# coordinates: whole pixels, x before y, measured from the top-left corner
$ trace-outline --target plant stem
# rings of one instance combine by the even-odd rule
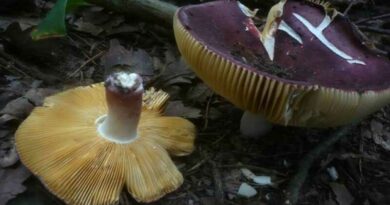
[[[97,129],[101,137],[114,142],[123,144],[130,143],[137,138],[137,129],[142,109],[142,100],[143,90],[142,79],[138,74],[132,73],[118,72],[110,75],[105,82],[106,92],[106,96],[108,111],[107,115],[100,117],[97,121]]]
[[[178,7],[172,4],[158,0],[86,0],[91,3],[99,5],[121,13],[135,15],[139,16],[153,20],[161,20],[166,24],[170,26],[172,25],[173,17]]]

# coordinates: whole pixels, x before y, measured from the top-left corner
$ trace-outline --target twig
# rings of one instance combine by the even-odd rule
[[[347,135],[355,126],[355,124],[351,124],[353,125],[348,125],[341,128],[334,133],[328,138],[319,144],[313,149],[305,155],[303,159],[299,162],[298,167],[297,173],[293,177],[289,183],[287,188],[286,199],[287,197],[286,204],[295,204],[298,200],[299,194],[302,186],[308,174],[309,170],[316,159],[333,145],[339,140]]]
[[[266,168],[252,165],[238,164],[234,165],[221,165],[217,167],[222,168],[247,168],[251,170],[256,171],[262,172],[266,174],[272,174],[282,176],[286,176],[286,175],[279,172],[278,171]]]
[[[105,53],[104,51],[100,51],[100,52],[91,58],[86,61],[78,68],[73,72],[66,77],[68,78],[72,77],[77,73],[83,68],[87,65],[92,62],[96,59],[100,57]]]
[[[353,6],[359,3],[363,3],[363,1],[361,0],[353,0],[355,1],[351,1],[348,6],[343,13],[343,14],[345,17]]]
[[[0,62],[1,68],[2,68],[11,73],[15,75],[23,75],[23,77],[32,77],[30,76],[23,71],[16,67],[13,62],[7,61],[2,58],[0,58]]]
[[[208,160],[212,168],[212,173],[214,181],[214,188],[216,201],[218,205],[224,205],[224,196],[223,185],[221,179],[221,174],[218,168],[218,167],[214,161],[210,160]]]
[[[213,95],[211,95],[208,100],[206,106],[204,118],[205,121],[204,122],[203,128],[202,129],[203,131],[207,129],[208,127],[208,117],[210,109],[210,105],[213,98]]]
[[[192,172],[193,171],[197,169],[207,162],[208,161],[208,157],[206,158],[205,158],[200,161],[193,166],[187,170],[186,171],[185,175],[187,175],[187,174]]]
[[[163,85],[171,80],[182,76],[186,76],[191,74],[193,72],[191,71],[185,71],[180,73],[172,75],[162,80],[165,80],[162,82],[159,81],[163,79],[161,79],[163,75],[161,74],[160,74],[153,78],[149,81],[146,83],[145,87],[149,87],[153,86],[158,87],[164,86]]]
[[[38,69],[33,66],[28,66],[21,62],[19,60],[12,56],[0,50],[0,56],[7,60],[8,61],[13,63],[14,67],[16,67],[21,71],[30,75],[36,78],[47,82],[51,84],[57,81],[59,81],[59,79],[51,75],[46,74],[42,72]]]
[[[368,21],[375,20],[379,19],[390,18],[390,13],[386,14],[384,14],[370,17],[359,20],[355,22],[355,24],[359,24],[364,23]]]
[[[381,34],[390,35],[390,30],[386,29],[374,28],[375,27],[363,26],[359,26],[359,29],[366,31],[373,32]]]

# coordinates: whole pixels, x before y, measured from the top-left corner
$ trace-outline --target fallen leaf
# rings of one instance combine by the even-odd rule
[[[115,27],[108,30],[105,30],[106,34],[109,35],[113,35],[120,34],[124,35],[125,34],[129,34],[135,32],[139,30],[138,27],[130,25],[125,24],[118,27]]]
[[[386,130],[385,131],[384,125],[380,122],[376,120],[372,120],[370,123],[372,138],[375,144],[379,145],[384,149],[390,151],[390,132]]]
[[[111,73],[108,70],[115,66],[120,65],[125,65],[130,66],[131,64],[131,59],[128,57],[131,56],[131,52],[120,45],[120,42],[116,39],[112,39],[111,41],[110,39],[110,44],[108,52],[101,58],[101,63],[105,69],[107,71],[104,73]]]
[[[125,27],[128,25],[123,22],[125,22],[125,18],[123,15],[119,15],[115,14],[113,16],[112,14],[108,20],[109,21],[104,22],[101,26],[107,35],[120,34],[122,34],[122,32],[119,32],[121,27]],[[124,30],[126,30],[125,28]],[[138,31],[138,28],[137,29]]]
[[[18,155],[16,151],[16,148],[13,142],[11,146],[10,144],[10,148],[6,149],[0,149],[0,167],[5,168],[14,165],[19,159]]]
[[[154,72],[153,61],[152,57],[144,50],[142,49],[137,49],[132,52],[132,57],[131,55],[132,61],[131,68],[133,71],[138,73],[142,75],[149,75],[149,76],[153,75]]]
[[[3,169],[0,168],[0,205],[4,205],[11,199],[15,198],[16,195],[25,191],[26,187],[22,184],[31,174],[24,166],[20,164],[18,167],[10,169],[11,168]]]
[[[0,125],[5,125],[9,123],[17,122],[19,119],[20,121],[20,119],[12,115],[8,114],[0,114]]]
[[[100,25],[105,23],[110,20],[110,15],[106,12],[104,12],[104,8],[96,6],[89,6],[91,7],[87,7],[83,8],[82,13],[82,17],[84,21],[97,25]]]
[[[188,91],[186,95],[186,99],[193,102],[202,103],[206,102],[209,97],[213,94],[213,91],[207,86],[203,83],[197,83],[196,85],[191,87]]]
[[[137,73],[143,76],[150,76],[154,74],[153,59],[145,50],[141,49],[132,50],[128,50],[124,47],[120,45],[119,41],[115,39],[110,41],[110,46],[109,50],[102,58],[102,64],[105,69],[105,73],[108,74],[118,70],[124,70]]]
[[[8,130],[0,130],[0,139],[5,137],[10,134],[10,131]]]
[[[10,17],[2,16],[2,17],[0,20],[0,31],[3,31],[7,29],[10,24],[14,23],[18,23],[22,31],[23,31],[32,27],[32,26],[36,26],[39,22],[39,21],[40,20],[31,18],[15,17]]]
[[[378,135],[382,134],[383,130],[383,124],[376,120],[372,120],[370,123],[370,127],[372,132],[374,133],[372,134],[376,134]]]
[[[28,179],[23,182],[23,186],[25,186],[26,190],[22,193],[18,194],[15,198],[8,201],[7,205],[63,205],[64,203],[59,199],[52,194],[45,187],[39,179],[35,177],[28,177]]]
[[[161,76],[159,80],[160,84],[164,87],[167,87],[171,85],[178,84],[191,84],[193,79],[195,78],[195,75],[188,66],[182,58],[179,58],[174,61],[169,63],[168,63],[164,70],[162,72]]]
[[[200,198],[200,203],[203,205],[213,205],[217,204],[217,201],[215,197],[204,197]]]
[[[185,106],[182,102],[183,101],[169,101],[167,107],[165,110],[165,115],[170,116],[180,116],[186,118],[191,118],[193,119],[201,117],[200,110],[197,108]]]
[[[336,197],[336,199],[339,205],[351,205],[354,200],[354,198],[344,184],[336,183],[331,183],[329,184],[332,189],[332,190]]]
[[[34,89],[30,89],[24,96],[26,98],[36,106],[38,106],[42,105],[45,98],[46,97],[54,94],[58,91],[57,90],[48,88],[32,88]]]
[[[34,105],[30,103],[28,99],[23,97],[20,97],[11,101],[0,111],[0,115],[2,115],[7,114],[15,117],[21,119],[25,118],[32,110],[34,107]]]
[[[213,107],[210,107],[207,117],[212,120],[215,120],[223,116],[223,113],[217,109]]]
[[[90,34],[94,36],[98,36],[100,34],[104,31],[101,27],[95,25],[89,22],[84,21],[83,18],[78,18],[74,23],[75,27],[73,28],[78,31]]]

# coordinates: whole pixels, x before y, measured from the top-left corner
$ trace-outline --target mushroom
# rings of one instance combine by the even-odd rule
[[[224,97],[238,107],[248,112],[245,116],[253,120],[242,119],[241,127],[243,131],[254,135],[260,125],[258,121],[262,121],[258,116],[263,116],[270,122],[285,125],[311,127],[329,127],[343,125],[358,120],[379,109],[390,102],[390,64],[388,59],[375,53],[364,45],[357,30],[346,17],[322,1],[282,0],[271,9],[262,30],[256,27],[253,18],[256,12],[249,9],[237,1],[219,1],[182,7],[176,13],[174,19],[174,31],[179,50],[196,74],[217,93]]]
[[[68,204],[115,204],[119,199],[120,194],[124,187],[138,202],[151,202],[178,188],[183,183],[183,177],[168,155],[182,156],[190,154],[194,148],[195,126],[185,118],[160,116],[169,95],[164,92],[151,89],[144,93],[142,78],[137,74],[120,72],[109,75],[105,82],[68,90],[50,97],[46,98],[43,106],[35,108],[30,116],[21,124],[16,133],[16,146],[21,160],[35,175],[39,177],[48,189]]]

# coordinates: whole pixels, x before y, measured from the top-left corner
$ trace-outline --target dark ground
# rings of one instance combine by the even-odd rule
[[[13,144],[13,134],[20,123],[29,113],[34,105],[39,105],[45,96],[60,90],[103,81],[105,63],[101,60],[108,54],[115,54],[115,49],[109,51],[110,40],[117,39],[126,50],[127,58],[131,61],[129,68],[143,74],[148,85],[163,89],[171,94],[171,101],[167,113],[186,117],[196,124],[198,129],[195,152],[189,156],[175,159],[177,165],[185,176],[183,187],[152,204],[207,204],[267,204],[274,205],[284,204],[286,186],[296,171],[298,162],[310,150],[332,134],[336,129],[310,129],[275,126],[267,136],[258,140],[240,138],[239,127],[241,111],[210,90],[191,72],[180,58],[171,30],[152,22],[144,22],[134,17],[126,17],[95,7],[82,8],[68,18],[68,36],[63,38],[32,42],[28,36],[31,29],[51,6],[51,2],[23,0],[16,1],[8,0],[0,4],[0,87],[0,204],[18,205],[23,204],[63,204],[60,200],[49,193],[19,162]],[[363,121],[316,161],[310,171],[299,198],[299,204],[347,205],[349,204],[380,205],[390,204],[390,107],[387,106]],[[348,14],[353,22],[365,21],[357,25],[363,27],[368,37],[383,51],[390,52],[390,18],[366,19],[371,17],[390,13],[390,6],[387,1],[379,1],[371,0],[352,6]],[[241,168],[247,168],[257,175],[270,176],[273,184],[265,186],[257,184],[243,176]],[[249,199],[237,195],[238,188],[244,181],[256,189],[258,193]],[[260,8],[260,14],[264,16],[270,2],[254,1]],[[120,204],[137,204],[127,194],[123,194]],[[337,1],[336,5],[342,11],[349,5],[346,1]],[[199,1],[180,1],[180,6]],[[119,45],[112,41],[113,48],[122,49]],[[332,176],[330,170],[336,170],[338,177]]]

